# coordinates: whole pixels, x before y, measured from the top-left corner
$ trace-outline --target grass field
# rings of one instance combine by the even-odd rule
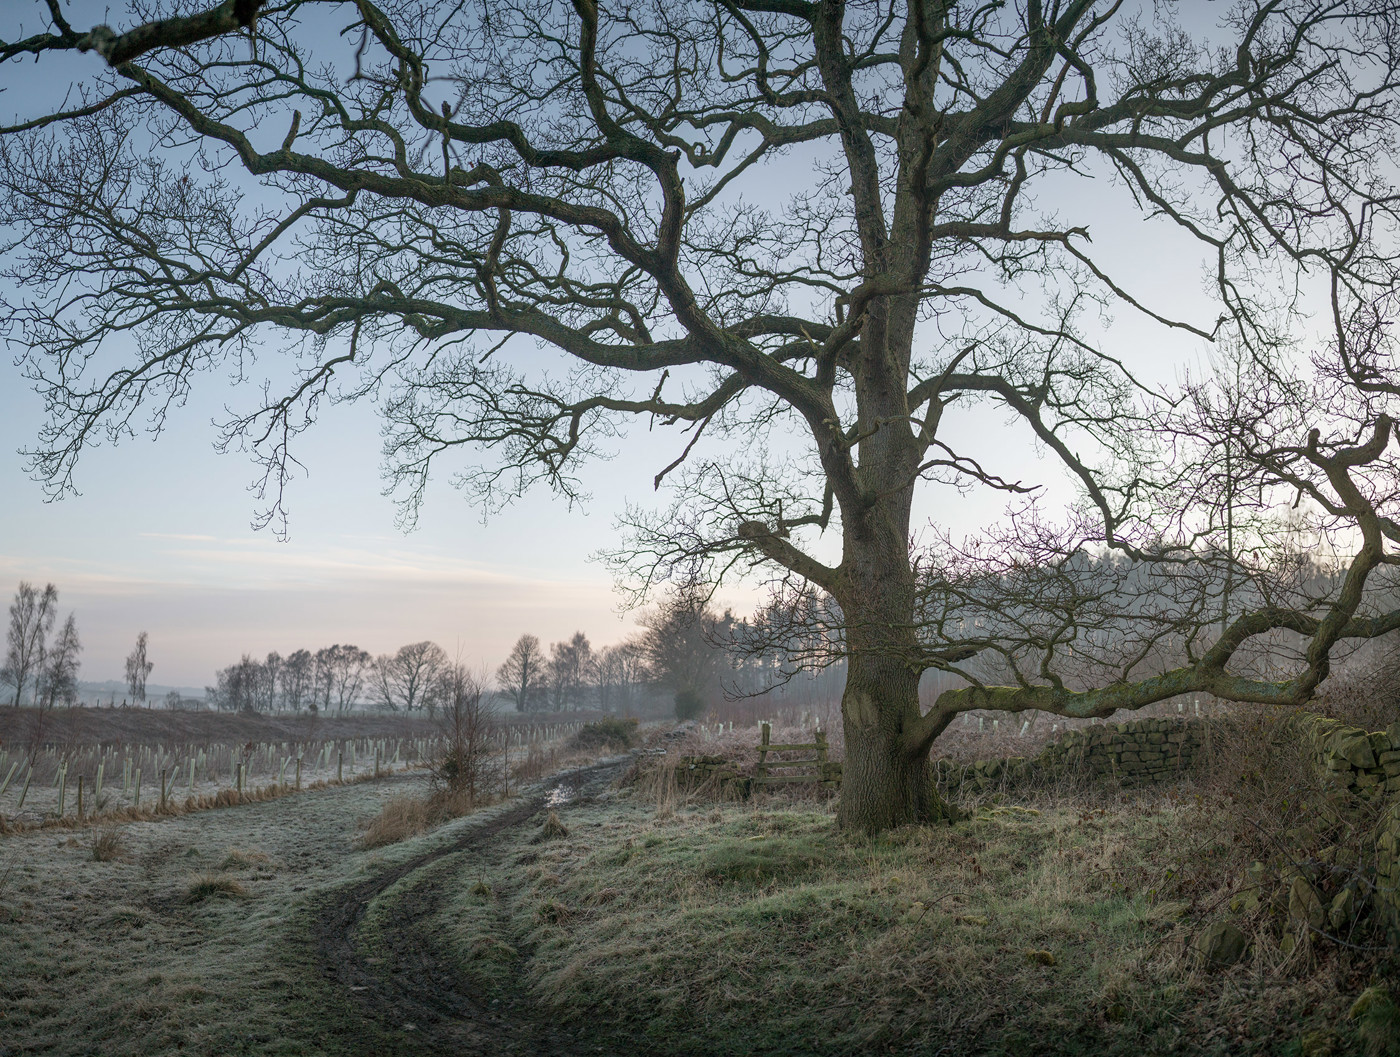
[[[1228,906],[1243,884],[1235,838],[1242,809],[1202,783],[1116,794],[1060,787],[968,804],[961,822],[864,838],[837,831],[830,800],[788,795],[735,802],[684,796],[645,775],[546,804],[537,790],[376,850],[363,848],[365,827],[389,801],[426,794],[423,777],[410,775],[156,821],[0,837],[0,1055],[561,1053],[794,1054],[1262,1054],[1308,1056],[1395,1052],[1394,1039],[1349,1016],[1359,996],[1400,976],[1394,953],[1306,940],[1287,952],[1267,914],[1232,914]],[[1190,946],[1208,923],[1237,919],[1251,940],[1246,958],[1224,971],[1204,968]],[[344,950],[327,962],[326,912],[358,893],[364,904],[345,919]],[[415,1011],[392,1003],[432,999]]]

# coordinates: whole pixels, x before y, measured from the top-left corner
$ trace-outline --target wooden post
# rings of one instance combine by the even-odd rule
[[[241,761],[236,764],[236,789],[239,800],[242,799],[244,787],[244,765]]]
[[[140,803],[141,775],[141,768],[137,767],[134,770],[134,806],[139,809]]]
[[[60,767],[58,781],[58,817],[62,819],[65,809],[66,777],[66,768]]]
[[[168,788],[167,775],[167,770],[163,767],[159,773],[160,788],[158,806],[158,810],[162,813],[166,811],[167,805],[167,792]]]
[[[756,777],[759,784],[767,778],[767,763],[766,759],[771,738],[771,725],[765,720],[761,725],[761,744],[759,750],[759,759]]]
[[[380,749],[376,746],[374,760],[374,776],[377,781],[380,777]]]
[[[343,782],[343,774],[344,754],[344,750],[339,750],[337,754],[338,755],[337,776],[337,782],[339,783]]]
[[[302,785],[302,757],[299,753],[296,758],[295,787],[299,791]]]
[[[3,783],[0,783],[0,795],[4,794],[13,776],[20,766],[19,760],[12,764],[8,773]]]
[[[77,819],[81,822],[84,816],[84,779],[81,774],[78,779],[77,794]]]
[[[818,758],[823,773],[824,773],[828,762],[828,748],[826,731],[818,730],[815,733],[815,741],[817,746]]]

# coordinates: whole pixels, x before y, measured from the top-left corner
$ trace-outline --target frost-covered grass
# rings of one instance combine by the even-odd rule
[[[462,869],[439,928],[475,991],[504,993],[523,977],[543,1010],[612,1053],[644,1048],[675,1054],[843,1054],[873,1052],[981,1054],[1300,1053],[1304,1036],[1329,1041],[1338,1055],[1358,1042],[1346,1012],[1376,966],[1331,952],[1281,969],[1278,953],[1261,950],[1232,971],[1213,973],[1200,970],[1185,947],[1213,908],[1164,895],[1189,849],[1170,850],[1193,808],[1188,800],[1153,796],[1091,809],[1068,802],[1028,805],[990,804],[953,826],[901,830],[871,840],[838,832],[828,806],[797,799],[662,809],[644,795],[619,803],[579,806],[564,813],[569,835],[545,841],[534,831],[516,833],[485,863]]]
[[[355,850],[358,828],[389,798],[424,783],[417,777],[312,791],[271,801],[121,826],[122,855],[99,861],[93,854],[93,832],[42,831],[0,838],[0,1052],[62,1054],[306,1054],[352,1052],[358,1047],[358,1023],[345,1013],[350,998],[327,992],[308,944],[304,912],[312,896],[372,868],[376,854]]]
[[[1221,917],[1230,881],[1217,866],[1219,830],[1199,823],[1200,805],[1190,790],[982,803],[958,824],[858,838],[836,830],[831,802],[778,795],[740,803],[661,802],[642,786],[554,806],[561,826],[547,825],[548,814],[407,874],[370,903],[353,942],[367,965],[377,964],[429,887],[446,891],[438,915],[416,923],[474,1001],[557,1024],[603,1054],[1095,1053],[1280,1054],[1359,1052],[1362,1033],[1346,1014],[1381,962],[1332,947],[1285,959],[1260,944],[1234,969],[1205,973],[1184,951],[1203,923]],[[310,908],[342,887],[442,847],[512,802],[370,851],[356,837],[393,797],[427,795],[426,781],[415,776],[319,790],[243,806],[121,825],[115,855],[94,855],[95,831],[44,830],[0,838],[0,1054],[370,1054],[407,1052],[401,1025],[377,1025],[362,1015],[356,995],[328,980],[314,944]]]

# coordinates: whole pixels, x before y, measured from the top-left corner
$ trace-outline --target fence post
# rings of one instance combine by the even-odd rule
[[[302,757],[300,753],[296,758],[295,785],[296,789],[300,791],[302,783]]]
[[[84,804],[83,800],[84,786],[84,777],[80,774],[78,778],[77,797],[77,817],[80,823],[84,816]]]
[[[137,766],[134,770],[134,806],[139,809],[140,803],[141,773],[141,768]]]
[[[160,783],[159,806],[159,811],[163,813],[165,812],[167,805],[168,784],[167,783],[167,770],[163,767],[159,773]]]
[[[765,720],[761,725],[761,744],[759,750],[759,760],[757,770],[757,781],[761,783],[767,778],[767,765],[766,758],[771,738],[771,725]]]
[[[343,782],[343,774],[344,754],[344,750],[338,750],[337,782],[339,783]]]

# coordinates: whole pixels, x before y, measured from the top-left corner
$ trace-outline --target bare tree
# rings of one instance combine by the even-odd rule
[[[327,707],[333,702],[337,713],[342,714],[356,703],[364,685],[366,673],[373,661],[369,652],[352,645],[334,645],[326,651],[325,667],[328,688]]]
[[[1391,289],[1400,8],[1349,0],[1241,3],[1209,31],[1092,0],[966,5],[785,0],[704,0],[661,4],[505,0],[486,17],[450,0],[347,4],[343,34],[299,20],[297,2],[260,11],[255,50],[232,37],[258,13],[252,0],[149,23],[136,3],[124,30],[76,32],[49,2],[47,32],[0,34],[13,79],[73,50],[103,54],[59,110],[23,112],[0,135],[0,193],[11,228],[6,323],[49,410],[32,467],[58,493],[71,487],[75,460],[95,436],[157,428],[203,372],[219,376],[279,332],[296,369],[226,423],[224,445],[246,440],[262,460],[266,520],[280,521],[292,441],[327,399],[385,396],[388,474],[412,520],[434,464],[471,452],[457,480],[489,507],[540,481],[573,499],[579,462],[609,446],[633,416],[682,430],[655,479],[680,478],[673,510],[630,513],[617,565],[643,591],[668,578],[705,590],[738,570],[771,576],[775,609],[823,620],[807,638],[845,658],[843,826],[875,830],[939,816],[928,753],[947,724],[970,707],[1098,716],[1194,690],[1250,701],[1300,702],[1314,691],[1338,642],[1392,630],[1400,616],[1368,611],[1366,581],[1397,541],[1384,483],[1392,421],[1365,336]],[[1194,445],[1216,425],[1232,438],[1229,474],[1308,497],[1318,532],[1358,532],[1364,541],[1327,597],[1307,601],[1263,563],[1241,568],[1255,543],[1211,485],[1214,457]],[[1225,338],[1242,344],[1280,415],[1238,419],[1266,426],[1265,440],[1211,418],[1160,420],[1178,398],[1134,374],[1135,356],[1096,323],[1109,308],[1138,317],[1162,350]],[[935,527],[916,550],[915,494],[987,489],[1024,497],[1038,485],[1001,475],[989,425],[1010,419],[1081,492],[1060,525],[1022,509],[1003,532],[963,546]],[[1177,237],[1202,250],[1215,303],[1199,313],[1161,301],[1089,239],[1100,223],[1139,223],[1143,255]],[[1340,416],[1318,403],[1328,386],[1281,391],[1298,373],[1292,331],[1311,274],[1330,277],[1345,340],[1335,375],[1355,398]],[[1144,647],[1096,686],[1064,678],[1083,610],[1104,627],[1135,626]],[[1299,639],[1292,667],[1265,679],[1232,666],[1253,643],[1286,633]],[[1075,573],[1074,555],[1109,549],[1138,569],[1100,593]],[[952,671],[968,682],[920,709],[920,673]],[[957,615],[962,598],[984,611],[982,627]],[[976,407],[979,427],[959,431],[956,411]],[[245,198],[230,165],[261,183]],[[1176,650],[1187,662],[1151,671]]]
[[[598,652],[595,668],[600,709],[605,712],[619,712],[626,715],[634,706],[639,692],[647,683],[647,672],[643,649],[637,641],[626,641],[613,646],[605,647]]]
[[[70,707],[77,703],[78,675],[82,645],[78,635],[75,616],[70,613],[58,633],[53,643],[46,649],[38,693],[39,704],[43,708],[52,708],[60,702]]]
[[[125,670],[128,689],[134,702],[144,702],[146,698],[146,687],[147,679],[154,666],[147,658],[148,633],[142,630],[138,635],[134,649],[125,660]]]
[[[526,712],[530,707],[532,697],[538,687],[544,684],[546,660],[539,640],[535,635],[523,634],[516,642],[506,660],[498,669],[497,679],[504,693],[513,700],[517,712]]]
[[[256,712],[262,699],[262,689],[264,682],[263,665],[249,654],[244,654],[238,663],[216,672],[216,686],[206,688],[206,698],[220,711]]]
[[[582,631],[577,631],[568,641],[552,643],[550,658],[546,666],[546,677],[551,691],[553,708],[557,711],[566,707],[579,708],[583,703],[594,661],[592,648],[587,637]]]
[[[382,655],[375,660],[372,677],[374,688],[384,706],[395,711],[425,710],[431,715],[436,709],[442,674],[449,665],[448,657],[440,647],[428,640],[403,646],[394,655]]]
[[[639,622],[644,629],[638,643],[653,682],[669,691],[677,703],[679,714],[681,701],[696,702],[688,709],[702,711],[720,693],[722,676],[726,670],[725,655],[718,643],[719,617],[702,602],[683,593],[666,599],[653,610],[643,615]]]
[[[440,674],[438,727],[444,747],[434,769],[434,776],[453,794],[465,795],[469,805],[475,803],[493,784],[496,768],[505,764],[495,759],[496,740],[495,721],[487,701],[489,687],[485,673],[471,669],[459,662],[446,666]]]
[[[282,665],[281,674],[280,699],[282,707],[293,712],[300,712],[304,704],[312,698],[315,670],[315,662],[312,654],[307,649],[299,649],[288,656]]]
[[[256,711],[270,713],[276,711],[279,701],[277,690],[281,677],[284,660],[278,651],[270,651],[256,671],[253,687],[253,706]]]
[[[10,607],[5,665],[0,671],[0,680],[14,689],[12,705],[18,707],[29,684],[37,681],[43,667],[43,659],[47,638],[55,623],[58,594],[56,587],[51,582],[40,592],[29,582],[21,582]]]

